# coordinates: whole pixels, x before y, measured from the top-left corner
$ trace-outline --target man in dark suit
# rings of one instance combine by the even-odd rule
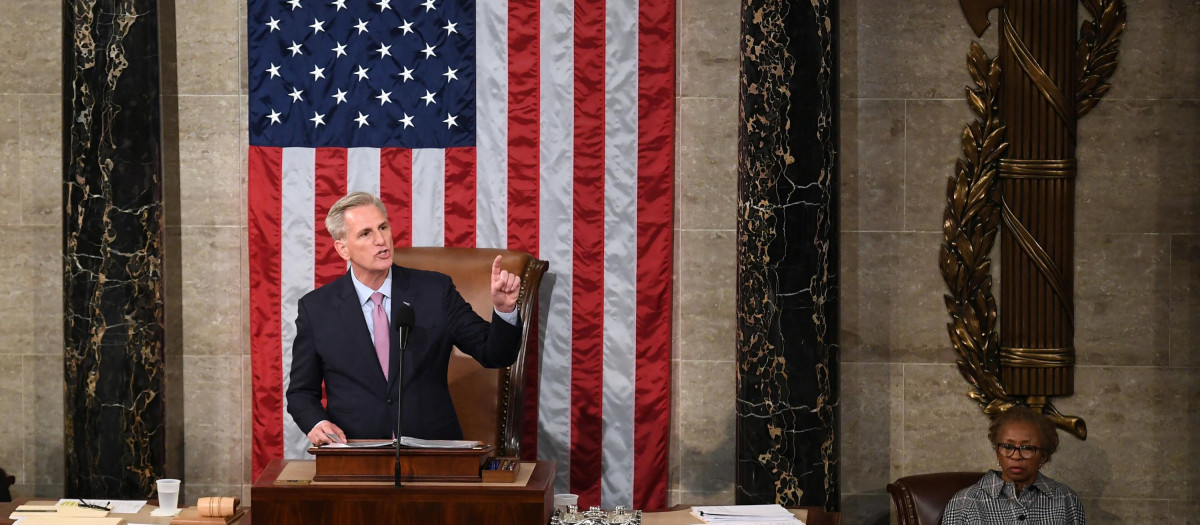
[[[314,445],[352,438],[391,438],[396,430],[398,388],[403,383],[403,435],[429,439],[462,439],[462,433],[447,386],[447,366],[453,344],[486,367],[497,368],[512,365],[519,351],[520,328],[515,307],[521,279],[500,268],[500,256],[492,263],[491,288],[494,310],[491,323],[479,318],[445,274],[401,267],[393,263],[393,241],[384,204],[374,195],[358,192],[342,197],[331,209],[325,221],[339,255],[351,264],[347,274],[305,295],[299,300],[290,381],[287,391],[288,411]],[[415,318],[400,364],[400,338],[394,313],[411,305]],[[328,407],[321,406],[322,382]]]

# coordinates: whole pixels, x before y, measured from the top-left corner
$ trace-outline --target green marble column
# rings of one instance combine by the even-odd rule
[[[163,259],[162,144],[157,2],[153,0],[68,0],[63,3],[64,23],[63,67],[64,169],[63,249],[65,348],[65,496],[89,498],[146,498],[153,494],[155,479],[163,476],[165,460]]]

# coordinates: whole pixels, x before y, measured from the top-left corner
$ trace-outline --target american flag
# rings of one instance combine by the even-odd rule
[[[256,478],[271,458],[304,458],[307,439],[286,413],[285,399],[297,299],[346,271],[322,225],[329,206],[350,190],[379,194],[387,205],[397,245],[502,247],[527,251],[551,263],[542,290],[540,382],[530,392],[525,453],[558,462],[554,491],[579,493],[581,505],[665,507],[670,416],[670,315],[674,158],[674,0],[249,0],[249,222],[253,395],[253,471]]]

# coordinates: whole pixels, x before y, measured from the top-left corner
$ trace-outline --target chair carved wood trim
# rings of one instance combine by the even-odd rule
[[[940,523],[946,505],[955,493],[974,484],[982,478],[985,473],[979,472],[939,472],[902,477],[888,485],[887,489],[896,507],[898,514],[898,524],[903,525],[936,525]]]
[[[517,308],[522,323],[521,348],[516,361],[512,366],[497,370],[484,368],[470,357],[455,349],[450,361],[448,379],[452,397],[466,439],[476,440],[496,446],[498,456],[520,456],[524,413],[526,358],[528,351],[539,352],[536,340],[530,345],[531,330],[536,330],[538,313],[538,298],[541,281],[549,264],[525,252],[501,249],[438,247],[395,247],[393,261],[404,267],[437,271],[450,276],[459,292],[478,314],[490,321],[493,308],[490,293],[490,268],[497,254],[502,256],[501,268],[521,277],[521,288],[518,295]]]

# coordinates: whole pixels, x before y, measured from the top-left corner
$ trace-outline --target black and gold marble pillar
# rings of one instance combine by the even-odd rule
[[[162,163],[157,4],[156,0],[67,0],[61,4],[64,12],[63,79],[64,214],[63,218],[65,369],[65,493],[67,497],[146,498],[153,493],[154,479],[163,475],[165,461],[164,356]]]
[[[737,338],[737,502],[838,507],[839,491],[836,432],[838,396],[838,334],[837,126],[836,1],[742,0],[741,77],[740,95]]]

